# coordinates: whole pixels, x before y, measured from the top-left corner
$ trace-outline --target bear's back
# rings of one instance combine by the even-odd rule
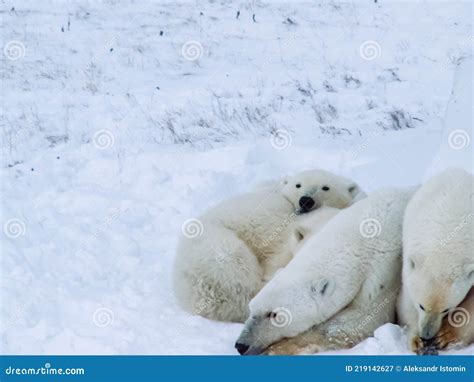
[[[287,240],[288,228],[296,218],[296,214],[293,205],[284,197],[280,194],[276,193],[250,193],[231,198],[220,203],[206,212],[202,217],[204,224],[207,222],[221,226],[233,231],[241,239],[247,243],[254,252],[272,252],[275,248],[280,247]]]
[[[465,257],[472,249],[473,223],[474,219],[473,206],[473,187],[474,177],[462,169],[449,169],[435,176],[425,183],[416,193],[408,205],[404,221],[404,248],[408,253],[427,254],[442,252],[448,255]]]

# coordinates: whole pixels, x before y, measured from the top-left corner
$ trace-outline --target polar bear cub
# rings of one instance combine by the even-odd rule
[[[439,350],[452,342],[467,344],[474,341],[474,293],[472,289],[474,282],[474,247],[473,243],[474,229],[473,195],[474,177],[462,169],[449,169],[433,177],[420,188],[408,205],[404,222],[404,259],[402,277],[403,284],[398,305],[398,314],[401,325],[408,325],[411,349],[423,354],[425,345],[433,345]]]
[[[402,225],[405,208],[414,189],[387,189],[376,192],[348,208],[341,211],[322,228],[320,232],[309,238],[292,261],[273,278],[250,302],[250,314],[235,345],[240,354],[249,355],[265,352],[271,354],[294,354],[302,352],[312,352],[353,346],[373,333],[376,328],[385,323],[394,321],[396,303],[400,282],[402,243]]]
[[[180,305],[187,311],[217,320],[243,322],[248,317],[248,303],[277,270],[286,265],[291,259],[298,245],[309,231],[314,231],[337,213],[339,209],[346,208],[363,194],[358,185],[347,179],[322,170],[312,170],[303,172],[284,180],[276,187],[238,196],[222,202],[198,218],[203,229],[199,237],[181,237],[175,259],[173,281],[175,294]]]

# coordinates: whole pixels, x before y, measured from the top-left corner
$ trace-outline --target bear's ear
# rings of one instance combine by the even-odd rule
[[[474,286],[474,264],[471,264],[466,267],[467,273],[467,277],[473,284]]]
[[[333,289],[333,283],[331,280],[324,278],[318,282],[311,285],[311,291],[313,296],[316,297],[325,296],[330,294],[330,293]]]
[[[348,191],[352,198],[354,202],[364,198],[367,196],[365,192],[361,190],[361,188],[355,183],[351,183],[348,188]]]
[[[297,242],[301,242],[305,237],[307,233],[307,230],[302,226],[297,226],[294,231],[294,234],[296,238]]]

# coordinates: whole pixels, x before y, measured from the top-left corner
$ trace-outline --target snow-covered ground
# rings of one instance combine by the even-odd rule
[[[416,184],[448,165],[462,166],[472,172],[472,4],[468,2],[372,2],[182,1],[1,1],[1,55],[1,175],[0,352],[8,354],[235,354],[233,347],[242,325],[215,322],[186,314],[175,304],[170,285],[170,270],[182,224],[219,200],[247,190],[260,181],[316,166],[355,178],[369,192],[384,186]],[[408,354],[406,335],[400,327],[388,324],[348,354]],[[474,346],[453,352],[474,354]]]

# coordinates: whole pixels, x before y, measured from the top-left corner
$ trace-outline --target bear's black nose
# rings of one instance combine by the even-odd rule
[[[235,347],[239,353],[241,355],[245,354],[249,348],[249,345],[244,344],[240,343],[236,342],[238,343],[235,343]]]
[[[315,200],[310,197],[304,196],[299,199],[299,205],[301,209],[302,212],[309,212],[315,204]]]

